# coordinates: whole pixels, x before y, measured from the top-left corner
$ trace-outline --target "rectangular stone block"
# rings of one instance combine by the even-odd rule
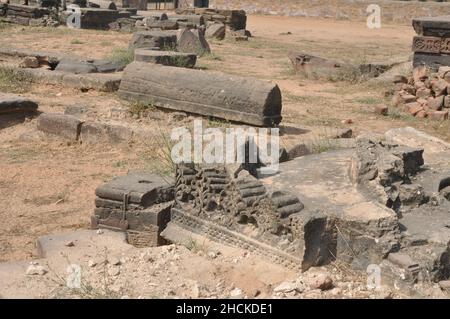
[[[417,34],[423,36],[450,37],[450,16],[438,16],[436,17],[432,17],[416,18],[412,20],[413,27]]]
[[[9,113],[17,113],[32,112],[36,111],[38,107],[37,103],[29,99],[15,95],[2,93],[0,91],[0,114]]]
[[[431,53],[440,53],[441,51],[442,39],[439,37],[431,37],[419,36],[415,36],[413,39],[413,46],[412,51],[414,52]]]
[[[433,71],[437,71],[441,66],[450,66],[450,55],[420,53],[416,52],[414,55],[413,62],[413,67],[417,67],[421,65],[425,65],[432,69]]]
[[[83,143],[97,144],[98,143],[109,143],[113,144],[126,143],[132,141],[133,133],[131,129],[124,126],[118,125],[114,125],[102,123],[94,122],[84,122],[81,128],[81,133],[80,138]]]
[[[72,116],[60,114],[41,114],[37,120],[37,128],[41,131],[50,134],[55,135],[72,140],[77,141],[80,133],[82,122],[78,119]]]
[[[126,67],[119,90],[119,96],[127,99],[140,101],[144,103],[151,103],[158,107],[225,119],[260,126],[272,126],[281,122],[282,97],[278,86],[269,82],[255,79],[233,76],[218,72],[208,72],[183,68],[177,68],[139,62],[134,62]]]

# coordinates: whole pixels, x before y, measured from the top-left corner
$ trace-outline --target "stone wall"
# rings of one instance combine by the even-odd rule
[[[279,0],[275,1],[271,0],[210,0],[210,7],[222,9],[240,9],[244,10],[249,14],[260,14],[290,16],[317,17],[324,17],[347,20],[364,21],[367,16],[366,10],[369,4],[377,4],[381,6],[382,22],[387,23],[392,22],[409,24],[413,17],[445,15],[450,15],[450,2],[431,2],[409,1],[377,0]]]

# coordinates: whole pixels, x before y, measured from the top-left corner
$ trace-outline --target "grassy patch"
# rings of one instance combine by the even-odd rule
[[[119,62],[127,65],[134,61],[134,50],[130,49],[120,48],[116,48],[105,58],[108,60],[114,62]]]
[[[83,44],[86,43],[78,39],[75,39],[71,41],[71,44]]]
[[[355,102],[360,104],[369,105],[376,105],[381,104],[385,101],[383,99],[374,97],[359,97],[361,98],[357,98],[351,102]]]
[[[15,68],[6,66],[0,66],[0,91],[10,93],[23,93],[29,91],[31,88],[31,81],[24,72]]]
[[[133,116],[137,116],[140,117],[145,116],[148,111],[156,110],[155,109],[155,107],[152,102],[145,103],[137,101],[132,101],[128,106],[128,110]]]

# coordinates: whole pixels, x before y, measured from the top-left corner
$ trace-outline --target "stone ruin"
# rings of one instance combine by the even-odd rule
[[[258,168],[250,169],[237,165],[206,165],[180,164],[176,167],[175,180],[166,184],[152,175],[135,174],[117,179],[98,188],[95,213],[92,222],[93,228],[102,227],[130,232],[148,232],[142,238],[161,236],[162,240],[169,242],[186,243],[192,233],[203,235],[215,241],[244,249],[283,266],[304,271],[312,267],[326,265],[334,261],[346,262],[351,268],[365,270],[368,265],[375,264],[381,267],[384,280],[409,287],[412,283],[449,280],[450,276],[450,218],[448,214],[450,206],[450,167],[446,159],[450,154],[450,146],[442,141],[410,128],[390,130],[383,136],[357,137],[354,149],[342,149],[300,157],[280,164],[279,172],[270,176],[261,174]],[[157,216],[164,216],[164,223],[159,223]],[[148,241],[152,246],[158,241]]]
[[[450,16],[440,16],[436,17],[430,17],[413,19],[413,27],[418,36],[414,36],[412,50],[414,53],[414,67],[422,65],[426,65],[434,71],[437,71],[440,66],[450,66]]]

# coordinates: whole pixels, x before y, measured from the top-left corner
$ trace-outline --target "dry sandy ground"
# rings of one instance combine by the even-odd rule
[[[248,28],[255,36],[248,42],[234,42],[230,39],[211,43],[213,54],[200,59],[197,67],[270,80],[278,83],[283,93],[282,141],[285,145],[318,139],[338,128],[352,128],[355,133],[370,131],[383,132],[393,127],[414,126],[448,140],[448,124],[423,121],[399,114],[382,117],[372,113],[374,105],[388,103],[384,95],[386,86],[378,84],[336,82],[303,78],[293,73],[287,54],[291,51],[300,51],[357,63],[404,58],[409,56],[413,31],[411,27],[399,25],[385,25],[379,30],[370,30],[362,23],[316,19],[249,16]],[[151,139],[145,144],[92,146],[67,143],[56,139],[35,137],[35,119],[28,119],[25,123],[0,129],[0,261],[29,259],[35,256],[34,242],[38,236],[88,227],[94,201],[94,191],[97,186],[113,177],[138,168],[163,169],[154,163],[158,158],[158,143]],[[0,28],[0,45],[39,50],[72,53],[82,57],[103,58],[116,48],[126,48],[131,35],[126,33],[72,30],[64,28],[50,29],[13,26]],[[157,111],[148,118],[135,119],[125,112],[129,105],[112,94],[93,92],[83,92],[55,86],[34,85],[24,94],[38,101],[42,112],[62,112],[66,106],[75,104],[87,106],[92,110],[89,116],[107,121],[116,120],[146,128],[157,135],[161,127],[167,131],[180,124],[168,113]],[[206,121],[208,125],[225,126],[221,121]],[[112,114],[118,110],[118,117]]]

